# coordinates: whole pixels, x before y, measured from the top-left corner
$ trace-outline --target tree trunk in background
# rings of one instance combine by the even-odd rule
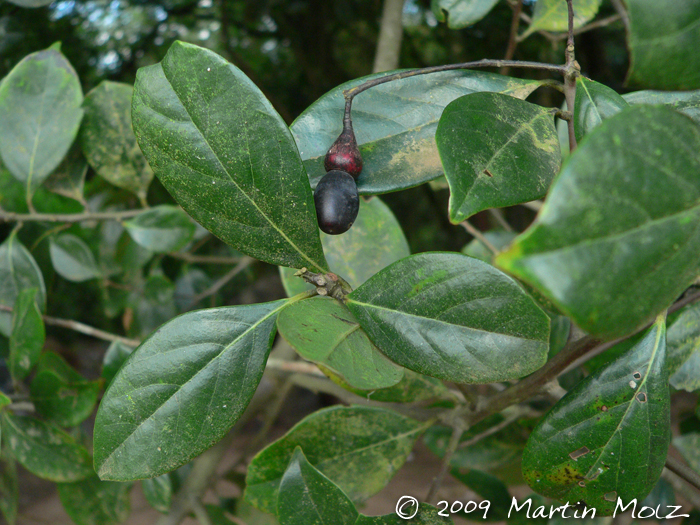
[[[398,68],[403,30],[402,17],[404,0],[384,0],[382,19],[373,69],[375,73],[394,69]]]

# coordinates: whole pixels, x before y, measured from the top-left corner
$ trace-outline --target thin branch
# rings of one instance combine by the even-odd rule
[[[105,221],[110,220],[119,221],[137,216],[145,210],[137,209],[135,210],[128,210],[112,212],[89,212],[74,214],[59,214],[39,213],[21,214],[12,212],[0,211],[0,223],[5,222],[57,222],[74,223],[97,220],[98,221]]]
[[[255,261],[253,258],[246,256],[240,259],[237,265],[209,287],[208,289],[195,296],[190,303],[187,308],[188,309],[192,307],[202,300],[216,293],[231,280],[242,271]]]
[[[467,221],[469,220],[464,220],[461,224],[467,231],[470,234],[479,240],[490,251],[495,255],[499,254],[499,250],[476,228]]]
[[[622,0],[612,0],[612,3],[615,9],[620,16],[624,26],[627,32],[629,32],[630,26],[629,16],[625,6]]]
[[[464,426],[459,425],[454,428],[446,449],[438,475],[434,478],[424,501],[428,502],[432,501],[440,488],[449,469],[451,460],[459,445],[460,440],[464,432]]]
[[[513,12],[509,37],[509,40],[504,58],[504,60],[511,60],[513,57],[518,44],[518,38],[517,40],[520,19],[520,15],[522,12],[523,4],[523,0],[516,0],[513,6],[511,3],[511,5]],[[510,69],[507,65],[500,69],[499,73],[502,75],[508,75]]]
[[[496,208],[490,208],[489,211],[490,215],[496,219],[496,220],[503,229],[508,232],[514,232],[514,230],[506,220],[501,210]]]
[[[565,83],[565,97],[568,110],[573,117],[567,121],[569,140],[570,152],[573,153],[577,146],[574,125],[574,119],[576,87],[576,80],[580,73],[580,67],[575,59],[574,32],[574,17],[573,0],[566,0],[568,11],[568,23],[567,44],[565,52],[566,62],[566,71],[564,75]]]
[[[512,413],[506,415],[505,419],[501,422],[489,428],[483,432],[463,442],[459,443],[457,449],[467,448],[496,433],[505,428],[517,420],[526,416],[536,414],[533,410],[528,407],[521,409],[518,407],[509,407],[514,408],[518,410],[512,410]]]
[[[211,255],[199,255],[186,252],[172,252],[167,254],[169,256],[189,263],[202,264],[211,264],[232,265],[237,264],[241,261],[240,257],[215,256]]]
[[[687,466],[673,455],[667,455],[665,467],[681,478],[687,483],[700,491],[700,475]]]
[[[405,0],[384,0],[383,10],[378,40],[373,69],[374,73],[396,69],[399,63],[399,59],[403,34],[403,9]]]
[[[662,477],[671,484],[674,490],[679,493],[695,507],[695,508],[700,509],[700,494],[693,487],[689,485],[679,476],[675,474],[668,469],[664,469],[662,473]]]

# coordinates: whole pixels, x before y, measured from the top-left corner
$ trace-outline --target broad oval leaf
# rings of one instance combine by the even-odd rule
[[[665,367],[665,322],[663,313],[636,346],[614,362],[584,379],[555,405],[532,432],[523,455],[523,474],[528,484],[540,494],[563,501],[584,501],[587,507],[597,509],[599,515],[612,515],[619,497],[625,505],[635,498],[642,499],[651,491],[661,475],[670,441],[670,398]]]
[[[88,478],[74,483],[59,483],[57,487],[59,497],[65,511],[76,525],[117,525],[123,523],[129,515],[130,509],[130,483],[123,483],[102,481],[94,474]]]
[[[546,360],[549,334],[549,318],[510,277],[486,263],[463,255],[451,253],[425,253],[406,258],[384,269],[347,297],[348,306],[377,347],[393,361],[411,370],[438,378],[461,383],[486,383],[522,377],[541,367]]]
[[[302,357],[338,375],[352,387],[363,390],[387,388],[399,382],[403,376],[403,369],[390,361],[376,349],[348,309],[335,299],[328,297],[318,297],[296,303],[280,313],[277,322],[278,331]]]
[[[250,401],[262,376],[274,333],[276,315],[288,301],[276,301],[269,303],[202,310],[186,313],[164,324],[138,347],[119,371],[103,397],[95,421],[94,452],[96,470],[101,479],[129,480],[153,477],[167,472],[185,463],[208,448],[223,437],[240,416]]]
[[[613,338],[631,333],[652,321],[656,315],[670,305],[697,276],[700,262],[700,178],[700,129],[688,118],[662,106],[634,106],[626,109],[600,124],[566,161],[533,225],[495,260],[499,266],[536,288],[582,328],[596,337]]]
[[[174,42],[161,63],[141,69],[137,73],[132,112],[134,129],[140,146],[159,179],[182,207],[207,229],[237,249],[266,262],[295,268],[308,267],[318,271],[327,269],[318,234],[313,198],[302,162],[289,130],[264,95],[240,70],[211,51],[186,43]]]
[[[153,177],[153,173],[137,144],[132,126],[131,107],[134,88],[131,85],[108,81],[103,81],[86,95],[83,105],[85,114],[80,133],[80,138],[83,151],[91,167],[104,179],[116,186],[127,190],[137,195],[144,202],[147,190]]]
[[[38,359],[45,342],[45,329],[43,319],[36,301],[38,293],[36,288],[26,288],[21,291],[13,308],[12,321],[12,333],[10,339],[9,367],[12,378],[16,381],[20,381],[26,377],[34,366]]]
[[[50,239],[50,255],[53,266],[57,273],[69,281],[80,282],[100,277],[101,273],[90,249],[84,241],[75,235],[65,233],[57,236]]]
[[[614,115],[629,105],[619,94],[609,87],[581,76],[576,79],[577,85],[575,100],[574,122],[575,134],[577,141],[581,140],[585,134],[597,126],[605,119]]]
[[[443,382],[435,378],[404,369],[404,375],[398,383],[390,387],[381,389],[362,390],[352,387],[337,377],[331,375],[330,377],[336,384],[361,396],[368,400],[391,403],[424,403],[433,402],[442,406],[450,406],[459,401]]]
[[[418,436],[425,428],[424,424],[387,410],[365,407],[345,407],[337,406],[317,411],[298,423],[282,438],[258,453],[252,461],[247,472],[245,497],[247,501],[263,511],[275,512],[279,484],[296,447],[300,446],[311,464],[335,483],[354,501],[363,500],[381,490],[406,460]]]
[[[22,466],[35,475],[43,479],[56,482],[70,482],[82,480],[94,474],[91,459],[86,448],[65,432],[54,426],[31,417],[14,415],[3,413],[2,418],[2,425],[3,443],[8,445],[10,453]]]
[[[509,206],[538,199],[545,195],[551,181],[559,170],[561,163],[561,151],[552,113],[549,109],[498,93],[476,93],[456,99],[446,107],[440,120],[435,138],[450,189],[449,213],[451,222],[457,224],[484,209]]]
[[[631,105],[642,104],[664,104],[688,116],[700,125],[700,90],[675,92],[646,90],[633,92],[622,95],[622,98]]]
[[[354,98],[352,115],[354,128],[364,163],[363,171],[357,180],[358,190],[361,194],[386,193],[419,185],[442,175],[443,171],[435,142],[435,131],[442,111],[449,102],[463,95],[484,91],[500,92],[524,99],[541,84],[537,81],[517,79],[484,72],[462,70],[415,76],[373,87]],[[372,79],[396,73],[392,71],[356,79],[335,88],[316,101],[295,120],[291,128],[313,187],[325,173],[323,162],[327,151],[341,132],[345,104],[343,92]]]
[[[535,5],[532,21],[530,26],[525,32],[523,37],[527,36],[536,31],[544,30],[545,31],[564,32],[568,30],[568,10],[566,0],[538,0]],[[580,27],[594,18],[598,11],[602,0],[573,0],[574,18],[574,28]]]
[[[452,29],[460,29],[472,25],[482,19],[491,11],[499,0],[432,0],[431,5],[432,11],[438,21],[443,22],[447,22],[448,27]]]
[[[143,247],[155,252],[170,252],[179,250],[191,240],[195,232],[195,225],[181,209],[175,206],[161,205],[144,211],[135,217],[124,222],[124,226],[134,241]]]
[[[36,189],[60,163],[68,151],[77,134],[83,112],[80,106],[83,100],[82,90],[76,72],[60,51],[53,47],[28,55],[0,82],[0,122],[4,123],[0,129],[0,154],[5,165],[15,178],[24,184],[28,196],[33,195]]]

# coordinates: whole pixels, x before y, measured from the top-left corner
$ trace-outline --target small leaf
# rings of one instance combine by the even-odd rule
[[[143,285],[143,292],[133,292],[130,297],[130,304],[135,311],[134,322],[130,330],[131,334],[144,338],[160,326],[175,317],[177,312],[174,298],[175,286],[165,275],[155,274],[149,277]]]
[[[101,377],[105,380],[105,384],[108,386],[111,382],[121,367],[134,350],[135,349],[119,341],[113,341],[110,345],[105,354],[103,359]]]
[[[626,503],[636,498],[641,499],[649,493],[661,475],[670,439],[670,399],[665,366],[665,323],[663,314],[634,348],[608,366],[583,380],[556,404],[532,432],[523,456],[523,474],[528,484],[542,495],[563,501],[585,501],[587,507],[597,509],[599,515],[611,515],[619,498]]]
[[[143,247],[155,252],[170,252],[179,250],[191,240],[195,232],[195,225],[180,208],[168,205],[161,205],[147,210],[132,219],[125,221],[124,226],[134,241]]]
[[[381,490],[406,460],[418,435],[424,430],[424,424],[387,410],[364,407],[331,407],[316,412],[308,416],[294,427],[282,438],[260,452],[252,461],[248,469],[245,496],[246,500],[258,508],[268,512],[275,512],[279,484],[296,447],[301,446],[310,463],[335,483],[354,501],[361,501]]]
[[[538,0],[535,6],[531,24],[522,37],[524,37],[531,34],[536,31],[544,30],[545,31],[564,32],[568,30],[568,13],[567,2],[564,0]],[[574,18],[574,28],[580,27],[594,18],[598,11],[602,0],[573,0]]]
[[[581,76],[576,79],[577,85],[575,101],[574,122],[576,140],[580,141],[584,135],[597,126],[605,119],[614,115],[629,105],[619,94],[612,89],[604,85],[585,78]]]
[[[354,525],[358,516],[358,512],[352,502],[343,492],[340,488],[310,464],[304,455],[301,448],[297,446],[294,451],[290,462],[280,482],[279,493],[277,504],[277,515],[281,525]]]
[[[132,127],[131,107],[134,88],[127,84],[108,81],[103,81],[86,95],[83,105],[85,112],[84,121],[80,131],[80,138],[83,151],[91,167],[103,178],[112,184],[136,194],[143,201],[153,176],[151,169],[138,146]]]
[[[0,511],[9,525],[15,525],[18,511],[19,487],[16,464],[12,458],[1,457],[0,460]]]
[[[533,225],[496,259],[497,265],[537,289],[578,325],[593,336],[607,339],[629,334],[649,323],[661,311],[668,307],[697,276],[700,248],[700,180],[694,175],[700,171],[700,129],[688,118],[662,106],[633,106],[606,120],[591,132],[576,151],[568,157]]]
[[[167,513],[170,509],[173,491],[173,486],[170,474],[164,474],[154,478],[146,479],[141,481],[142,490],[145,497],[149,504],[155,509],[162,513]]]
[[[53,47],[29,55],[12,69],[0,85],[0,122],[4,123],[0,130],[0,154],[5,165],[15,178],[24,184],[27,196],[31,197],[37,188],[61,162],[75,139],[83,114],[80,107],[83,99],[82,91],[76,72],[64,56]]]
[[[561,162],[561,152],[551,110],[509,96],[496,93],[477,93],[456,99],[445,108],[436,132],[436,141],[451,193],[449,206],[450,220],[456,224],[484,209],[509,206],[538,199],[545,195],[552,179],[559,169]]]
[[[137,76],[132,110],[134,128],[140,146],[160,180],[181,206],[197,221],[224,241],[245,253],[269,263],[298,268],[304,267],[325,271],[327,266],[319,238],[312,193],[298,152],[287,126],[258,88],[238,69],[213,52],[187,43],[175,42],[161,63],[139,69]]]
[[[90,249],[84,241],[75,235],[65,233],[57,236],[50,239],[50,254],[53,266],[57,273],[69,281],[80,282],[100,277],[101,273]]]
[[[101,479],[126,480],[153,477],[167,472],[185,463],[221,439],[238,419],[248,404],[262,376],[274,333],[276,314],[288,302],[278,301],[269,303],[202,310],[186,313],[166,323],[141,344],[116,375],[101,402],[96,418],[94,444],[95,467]]]
[[[94,474],[87,479],[71,483],[59,483],[57,487],[60,500],[66,512],[76,525],[116,525],[125,521],[129,515],[130,509],[130,502],[129,491],[131,487],[131,483],[122,483],[102,481]]]
[[[460,29],[472,25],[482,19],[491,11],[499,0],[432,0],[431,5],[432,11],[438,21],[443,22],[447,22],[449,28],[454,29]]]
[[[45,330],[42,315],[36,302],[37,294],[37,288],[28,288],[21,291],[13,308],[12,325],[12,333],[10,337],[10,347],[9,368],[14,381],[20,381],[25,378],[37,362],[45,341]]]
[[[409,370],[405,370],[402,378],[396,385],[381,389],[361,390],[352,387],[338,378],[330,377],[334,382],[351,391],[372,401],[395,403],[421,403],[431,401],[443,403],[449,403],[454,401],[454,397],[442,381]]]
[[[56,482],[69,482],[81,480],[93,474],[92,463],[88,452],[85,447],[75,441],[73,437],[52,425],[27,416],[20,416],[3,413],[2,418],[3,442],[7,444],[11,454],[22,466],[35,475],[43,479]]]
[[[502,521],[507,520],[512,501],[510,494],[504,483],[497,478],[484,472],[474,469],[470,469],[465,472],[458,469],[451,469],[451,475],[472,490],[484,500],[489,502],[489,507],[486,517],[483,521]],[[478,516],[479,512],[475,508],[473,516],[482,518],[483,516]]]
[[[201,293],[205,291],[213,284],[211,279],[205,272],[198,268],[193,266],[183,267],[182,272],[175,282],[174,299],[178,309],[182,312],[193,309],[194,305],[193,301]],[[296,295],[291,293],[290,297]],[[296,280],[301,281],[301,279]]]
[[[640,104],[664,104],[689,117],[700,125],[700,89],[693,91],[672,92],[664,91],[639,91],[625,94],[621,97],[631,105]]]
[[[84,184],[88,166],[87,161],[84,157],[78,141],[75,141],[62,161],[59,165],[49,176],[44,183],[44,187],[51,192],[70,198],[79,202],[85,205],[84,190]]]
[[[541,367],[546,359],[549,334],[549,319],[512,279],[484,262],[455,253],[425,253],[406,258],[384,269],[347,297],[347,305],[377,347],[393,361],[411,370],[445,380],[464,383],[485,383],[522,377]]]

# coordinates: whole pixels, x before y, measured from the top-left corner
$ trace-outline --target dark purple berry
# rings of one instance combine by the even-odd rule
[[[362,170],[363,164],[362,158],[357,144],[351,121],[345,120],[342,132],[327,152],[324,163],[326,171],[339,170],[345,171],[351,175],[356,179],[360,174]]]
[[[319,228],[324,232],[331,235],[341,234],[349,230],[358,215],[359,207],[359,196],[355,181],[347,172],[339,170],[332,170],[325,175],[316,186],[314,197],[316,211]]]

